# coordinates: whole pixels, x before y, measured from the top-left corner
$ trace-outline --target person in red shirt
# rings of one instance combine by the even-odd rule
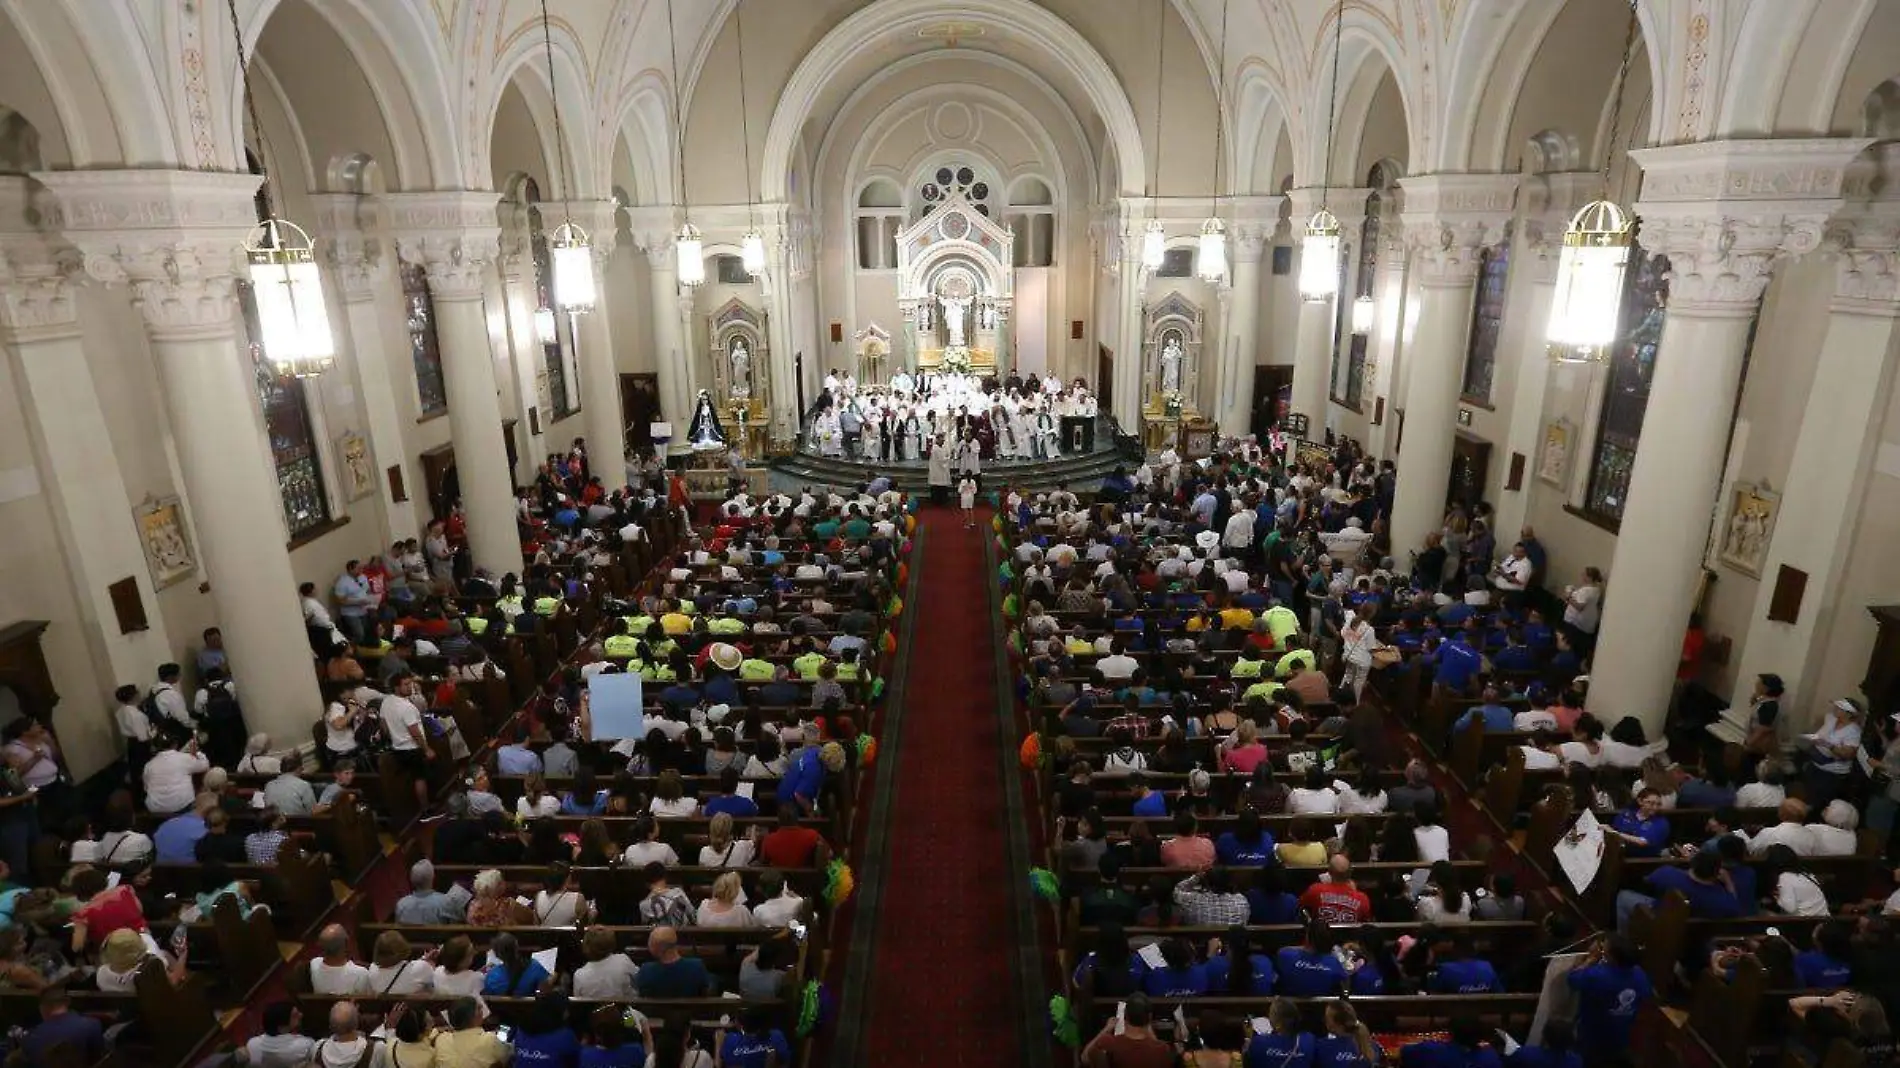
[[[1373,914],[1369,897],[1355,886],[1348,857],[1343,854],[1333,854],[1329,860],[1329,881],[1314,881],[1299,899],[1300,908],[1312,919],[1330,925],[1353,925],[1367,923]]]
[[[1687,630],[1683,639],[1677,675],[1678,682],[1685,683],[1694,681],[1697,677],[1701,667],[1706,638],[1700,613],[1692,613]]]
[[[72,884],[73,894],[85,902],[72,916],[72,951],[77,954],[90,947],[95,949],[102,945],[108,936],[122,928],[142,932],[149,928],[130,879],[108,889],[106,873],[98,869],[88,869],[74,874]]]
[[[800,823],[797,805],[781,804],[778,808],[778,826],[761,841],[759,851],[761,861],[764,865],[777,868],[797,868],[822,866],[828,859],[828,848],[817,831]]]
[[[1175,836],[1163,844],[1160,849],[1162,863],[1170,868],[1200,871],[1212,866],[1216,860],[1216,850],[1213,842],[1198,831],[1198,819],[1190,809],[1184,807],[1176,812],[1174,819]]]

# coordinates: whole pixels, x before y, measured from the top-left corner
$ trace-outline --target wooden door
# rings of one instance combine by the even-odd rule
[[[1263,438],[1270,428],[1284,417],[1290,409],[1290,395],[1293,372],[1292,365],[1256,366],[1250,412],[1250,432]]]
[[[1468,511],[1482,499],[1486,488],[1492,448],[1491,443],[1461,430],[1456,434],[1446,504],[1458,503],[1465,506]]]
[[[461,490],[452,440],[420,453],[425,493],[434,519],[445,520],[449,514],[453,503],[460,498]],[[519,420],[510,419],[503,422],[502,429],[511,482],[519,461],[519,451],[515,431]]]
[[[1106,347],[1098,344],[1097,377],[1094,386],[1099,399],[1098,409],[1104,413],[1113,412],[1112,386],[1114,378],[1114,353]],[[1122,428],[1122,433],[1137,433],[1140,428]]]
[[[627,422],[626,439],[631,447],[649,447],[652,443],[650,425],[660,419],[660,406],[656,373],[622,373],[620,378],[621,409]]]

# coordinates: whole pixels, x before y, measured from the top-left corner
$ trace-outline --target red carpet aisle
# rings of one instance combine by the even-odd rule
[[[887,858],[887,891],[879,910],[863,1064],[920,1066],[1016,1063],[1019,1059],[1013,1022],[1021,1015],[1011,974],[1011,889],[1005,837],[1008,816],[998,778],[1001,754],[994,720],[997,696],[982,539],[989,526],[984,512],[977,529],[965,529],[956,509],[922,509],[920,525],[928,528],[918,574],[914,643],[908,678]]]

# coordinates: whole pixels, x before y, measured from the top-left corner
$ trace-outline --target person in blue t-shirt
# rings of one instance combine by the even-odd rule
[[[547,993],[537,998],[526,1023],[515,1037],[513,1064],[519,1068],[576,1068],[581,1050],[579,1039],[566,1022],[569,1002],[565,994]]]
[[[1662,896],[1671,891],[1681,893],[1686,900],[1691,918],[1732,918],[1753,912],[1753,901],[1745,905],[1736,895],[1730,881],[1724,874],[1719,853],[1705,850],[1697,853],[1687,868],[1674,866],[1659,868],[1651,872],[1645,879],[1653,894],[1629,890],[1618,891],[1615,904],[1618,930],[1626,930],[1635,908],[1646,905],[1653,907]]]
[[[1482,655],[1471,645],[1462,631],[1457,631],[1439,645],[1434,654],[1435,673],[1434,681],[1455,693],[1465,692],[1472,678],[1482,669]]]
[[[1211,988],[1205,966],[1195,962],[1192,948],[1181,938],[1167,938],[1158,944],[1164,963],[1163,967],[1151,969],[1143,978],[1143,988],[1150,997],[1195,997],[1206,993]]]
[[[776,800],[781,805],[796,804],[803,813],[815,815],[817,802],[828,770],[834,772],[843,771],[844,755],[841,744],[827,741],[823,746],[806,746],[800,749],[794,758],[792,765],[780,780],[776,793]]]
[[[1316,1044],[1314,1036],[1302,1030],[1299,1009],[1285,998],[1276,998],[1270,1005],[1266,1016],[1269,1026],[1269,1033],[1249,1032],[1242,1056],[1243,1068],[1311,1068]]]
[[[647,1050],[653,1047],[650,1025],[644,1017],[639,1017],[640,1035],[629,1035],[623,1011],[619,1006],[607,1005],[595,1010],[589,1021],[590,1042],[580,1050],[577,1068],[644,1068]]]
[[[1348,978],[1347,969],[1334,953],[1334,941],[1331,928],[1321,921],[1308,923],[1305,937],[1300,945],[1282,948],[1276,955],[1275,963],[1278,976],[1278,993],[1294,997],[1319,997],[1335,995],[1345,986]]]
[[[1850,959],[1852,952],[1851,928],[1845,921],[1831,920],[1817,927],[1814,933],[1814,948],[1800,953],[1795,957],[1794,968],[1797,985],[1803,989],[1835,989],[1847,986],[1851,977]]]
[[[1651,981],[1639,964],[1639,953],[1633,941],[1619,934],[1598,940],[1586,965],[1568,973],[1565,981],[1578,998],[1577,1031],[1586,1062],[1627,1048],[1634,1023],[1642,1007],[1654,996]]]
[[[489,950],[497,961],[485,974],[482,993],[491,996],[533,997],[551,977],[547,969],[522,949],[514,935],[501,932],[490,942]]]
[[[753,1009],[746,1012],[738,1029],[730,1032],[722,1030],[714,1037],[721,1065],[725,1068],[766,1068],[769,1059],[775,1054],[779,1065],[792,1064],[792,1053],[790,1045],[782,1031],[772,1027],[769,1010]]]
[[[1503,986],[1493,966],[1487,961],[1475,956],[1472,938],[1468,932],[1457,929],[1445,939],[1435,957],[1435,967],[1428,981],[1428,990],[1432,993],[1451,994],[1503,993]]]
[[[1217,862],[1224,866],[1265,867],[1275,862],[1275,838],[1262,827],[1258,812],[1251,807],[1240,811],[1234,830],[1221,833],[1215,843]]]
[[[1667,819],[1661,816],[1661,796],[1655,789],[1646,787],[1639,791],[1632,806],[1617,813],[1611,823],[1611,830],[1623,840],[1625,856],[1648,857],[1659,856],[1670,841],[1670,827]]]
[[[1501,695],[1495,687],[1487,687],[1483,692],[1483,704],[1469,708],[1454,724],[1454,731],[1465,731],[1474,720],[1482,720],[1485,733],[1508,733],[1514,730],[1514,713],[1501,702]]]
[[[1250,923],[1257,925],[1285,925],[1299,922],[1298,898],[1286,889],[1284,869],[1276,864],[1269,864],[1261,869],[1254,880],[1254,885],[1246,891],[1249,907]]]
[[[1128,777],[1129,785],[1134,788],[1138,796],[1131,806],[1131,814],[1138,817],[1151,818],[1165,818],[1169,812],[1167,796],[1162,792],[1154,789],[1147,784],[1139,772],[1133,772]]]
[[[1230,927],[1225,938],[1210,939],[1207,959],[1204,965],[1210,992],[1223,992],[1233,996],[1263,997],[1273,995],[1276,977],[1271,957],[1252,951],[1250,936],[1244,926],[1236,925]]]
[[[1540,1045],[1521,1047],[1506,1058],[1507,1068],[1583,1068],[1582,1056],[1573,1049],[1575,1037],[1570,1024],[1566,1021],[1552,1020],[1546,1022]]]
[[[1368,1028],[1360,1021],[1350,1002],[1342,998],[1329,1004],[1324,1015],[1326,1034],[1318,1036],[1312,1060],[1313,1068],[1373,1068],[1379,1062],[1379,1051]]]
[[[1503,1063],[1497,1051],[1485,1044],[1490,1036],[1482,1022],[1476,1017],[1461,1013],[1449,1022],[1449,1040],[1418,1042],[1405,1047],[1400,1051],[1399,1068],[1502,1068]]]

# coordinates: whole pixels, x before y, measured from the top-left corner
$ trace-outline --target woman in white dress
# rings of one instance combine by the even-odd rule
[[[908,410],[902,424],[902,458],[914,461],[922,458],[924,438],[924,426],[914,410]]]

